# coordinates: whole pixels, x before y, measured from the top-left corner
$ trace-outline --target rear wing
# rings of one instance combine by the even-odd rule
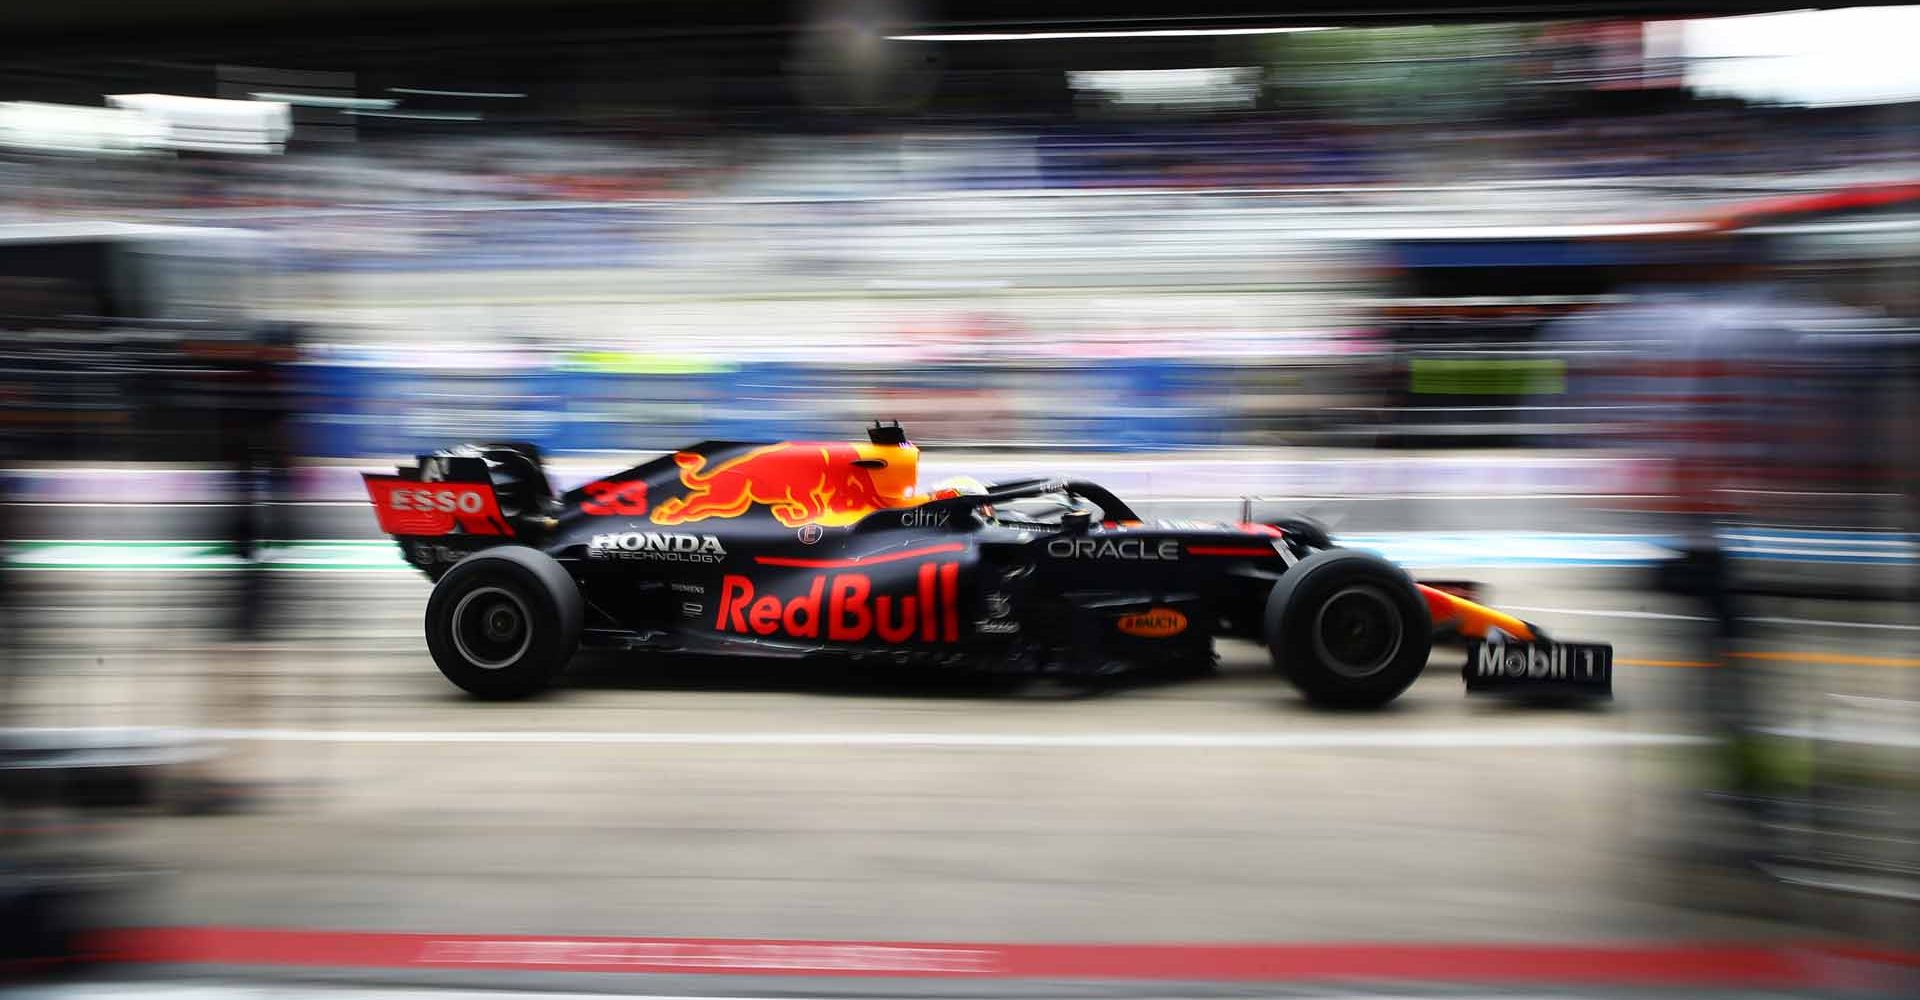
[[[362,474],[382,532],[398,537],[434,537],[452,535],[511,537],[516,533],[503,513],[484,457],[422,456],[416,466],[401,466],[395,474]]]

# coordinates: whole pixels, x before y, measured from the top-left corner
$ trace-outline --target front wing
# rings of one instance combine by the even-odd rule
[[[1613,654],[1610,644],[1560,641],[1547,637],[1541,629],[1524,620],[1432,586],[1417,585],[1428,606],[1435,628],[1450,630],[1469,640],[1462,675],[1469,693],[1491,693],[1536,696],[1564,695],[1611,698]]]

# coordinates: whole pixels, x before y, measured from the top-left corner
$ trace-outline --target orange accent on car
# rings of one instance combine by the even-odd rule
[[[1178,610],[1164,607],[1156,607],[1143,612],[1125,615],[1118,620],[1116,627],[1123,633],[1144,638],[1165,638],[1185,632],[1189,623],[1187,617]]]
[[[1530,642],[1538,638],[1532,628],[1518,618],[1424,584],[1417,584],[1417,588],[1427,604],[1435,628],[1452,628],[1467,638],[1485,639],[1489,628],[1497,628],[1519,641]]]
[[[672,456],[687,494],[659,501],[649,518],[656,524],[675,525],[708,519],[740,517],[756,505],[766,506],[780,523],[791,528],[809,524],[846,527],[878,509],[911,507],[925,502],[927,498],[914,496],[918,451],[915,446],[800,442],[786,442],[753,449],[709,468],[707,456],[686,451]]]

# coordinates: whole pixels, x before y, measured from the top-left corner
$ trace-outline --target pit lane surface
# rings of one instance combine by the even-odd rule
[[[1258,647],[1226,643],[1218,672],[1095,692],[1041,685],[1015,691],[872,670],[824,671],[801,665],[590,657],[550,699],[497,706],[464,699],[434,672],[418,634],[427,585],[406,573],[286,573],[267,578],[285,618],[267,645],[228,648],[210,628],[237,585],[220,574],[29,573],[19,723],[61,726],[171,725],[226,729],[230,772],[270,781],[269,808],[235,817],[155,817],[118,833],[114,849],[165,873],[129,903],[125,922],[457,932],[968,941],[1563,941],[1769,937],[1775,924],[1689,908],[1650,852],[1671,830],[1677,792],[1701,769],[1690,712],[1705,679],[1686,612],[1636,591],[1637,570],[1476,570],[1495,595],[1560,634],[1613,640],[1623,663],[1611,709],[1532,708],[1465,700],[1450,649],[1390,712],[1317,713],[1271,674]],[[1790,656],[1756,668],[1794,673],[1796,698],[1839,692],[1896,702],[1914,697],[1907,612],[1890,606],[1798,605],[1770,610],[1820,626],[1755,623],[1759,647]]]
[[[1013,692],[980,683],[776,663],[585,657],[554,698],[499,706],[466,700],[434,671],[418,631],[428,585],[411,572],[285,572],[236,581],[224,573],[26,572],[18,723],[53,726],[186,726],[224,731],[227,772],[269,782],[268,809],[234,817],[156,817],[117,834],[116,851],[165,873],[130,900],[123,922],[447,932],[984,941],[1544,941],[1764,938],[1784,931],[1769,920],[1700,911],[1654,853],[1680,831],[1683,793],[1705,769],[1694,712],[1707,680],[1693,609],[1644,592],[1645,570],[1631,567],[1497,568],[1429,572],[1485,581],[1492,599],[1566,637],[1611,640],[1619,652],[1618,702],[1606,709],[1520,707],[1463,697],[1455,650],[1438,651],[1428,674],[1390,712],[1321,713],[1304,706],[1251,644],[1223,644],[1218,672],[1093,692],[1040,684]],[[1908,607],[1856,602],[1777,602],[1753,609],[1754,649],[1794,656],[1750,665],[1782,677],[1787,721],[1826,718],[1835,694],[1899,704],[1915,697],[1915,621]],[[1521,498],[1486,502],[1346,501],[1342,531],[1613,528],[1578,499]],[[218,508],[32,507],[31,538],[219,538]],[[238,587],[265,587],[281,614],[267,644],[246,650],[223,644],[218,626]],[[374,533],[365,505],[299,507],[301,538],[357,539]],[[1154,508],[1151,515],[1235,518],[1236,502]]]

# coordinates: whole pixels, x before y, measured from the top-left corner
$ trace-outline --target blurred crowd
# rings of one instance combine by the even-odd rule
[[[1791,223],[1820,231],[1769,251],[1773,276],[1821,297],[1879,274],[1847,304],[1895,326],[1913,321],[1911,210],[1897,205],[1729,223],[1743,204],[1913,181],[1917,103],[1758,102],[1696,88],[1675,53],[1683,22],[1576,22],[1417,27],[981,50],[887,37],[882,5],[853,5],[847,38],[829,23],[791,59],[723,34],[674,44],[620,35],[576,66],[558,39],[413,60],[369,56],[334,38],[332,71],[213,65],[193,95],[113,95],[111,105],[168,108],[178,150],[82,149],[101,109],[80,109],[57,143],[23,125],[59,117],[44,104],[0,131],[0,234],[16,267],[11,341],[15,391],[0,405],[111,430],[42,457],[193,456],[204,415],[145,371],[169,368],[180,343],[278,321],[304,329],[295,451],[335,458],[412,453],[454,434],[533,440],[555,454],[657,449],[691,437],[817,434],[885,411],[931,443],[1159,450],[1206,446],[1436,444],[1577,446],[1606,430],[1606,410],[1541,398],[1539,332],[1557,316],[1615,302],[1666,260],[1634,238]],[[130,86],[110,63],[29,81],[21,93],[84,93],[91,78]],[[286,122],[250,145],[224,136],[268,98],[291,103]],[[609,68],[641,54],[674,58],[699,85],[667,88],[645,70]],[[507,54],[516,58],[470,92],[410,86],[438,72],[472,78]],[[122,222],[180,227],[164,235],[103,229]]]
[[[642,202],[693,198],[862,197],[931,193],[1164,189],[1357,187],[1626,178],[1723,179],[1909,167],[1915,155],[1910,120],[1878,109],[1732,107],[1705,101],[1701,107],[1637,112],[1531,115],[1508,121],[1373,122],[1306,113],[1244,112],[1204,119],[1026,122],[1001,117],[921,119],[783,130],[775,123],[682,125],[586,136],[506,122],[486,136],[393,137],[283,156],[157,162],[138,158],[85,161],[11,154],[0,182],[0,212],[14,215],[132,213],[193,209],[362,208],[372,205],[440,207],[498,203]]]

